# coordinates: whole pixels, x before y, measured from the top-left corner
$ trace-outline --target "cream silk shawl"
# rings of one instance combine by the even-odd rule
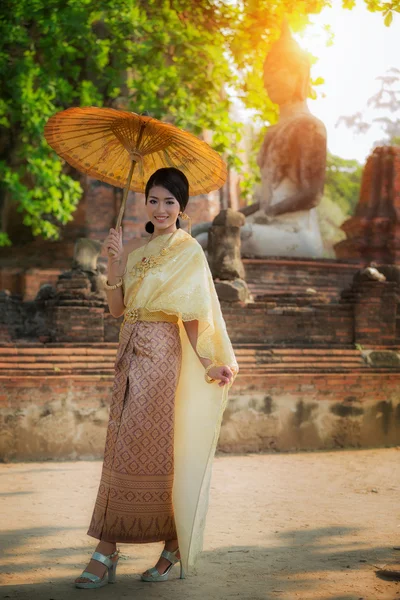
[[[173,239],[169,233],[158,236],[145,247],[138,248],[129,254],[123,283],[124,305],[134,308],[144,307],[151,311],[161,311],[178,316],[182,351],[182,361],[175,403],[174,468],[173,500],[175,519],[182,562],[186,572],[190,573],[195,567],[197,557],[202,550],[213,458],[218,440],[223,413],[228,402],[228,390],[232,383],[220,387],[217,382],[207,383],[204,376],[205,370],[195,353],[187,336],[183,321],[199,320],[196,350],[200,356],[211,359],[215,364],[230,366],[236,378],[238,367],[223,317],[208,262],[200,244],[182,229],[178,229]],[[158,264],[148,271],[137,290],[138,278],[133,267],[145,255],[158,257],[163,246],[168,246],[168,251]]]

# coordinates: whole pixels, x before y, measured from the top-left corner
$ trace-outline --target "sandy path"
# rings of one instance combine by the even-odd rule
[[[218,456],[215,460],[204,550],[199,563],[198,573],[183,581],[177,580],[179,569],[175,566],[171,580],[166,585],[141,583],[137,574],[153,565],[162,545],[121,545],[123,556],[119,563],[117,574],[118,583],[98,590],[78,590],[72,583],[86,564],[96,542],[86,534],[101,471],[101,461],[25,463],[0,464],[2,542],[0,598],[14,598],[34,600],[69,600],[73,598],[126,598],[182,600],[225,600],[239,598],[243,600],[360,600],[400,599],[400,584],[380,579],[375,574],[376,566],[390,565],[400,567],[400,552],[392,548],[400,545],[400,448],[309,453]]]

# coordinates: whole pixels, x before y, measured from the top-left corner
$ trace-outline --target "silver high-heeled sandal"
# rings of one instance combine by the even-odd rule
[[[153,567],[148,570],[149,575],[142,574],[141,577],[142,581],[151,582],[156,582],[167,581],[170,572],[173,566],[178,562],[180,562],[180,579],[184,579],[185,575],[181,559],[176,557],[176,555],[180,548],[177,548],[174,552],[170,552],[164,549],[161,554],[161,557],[163,557],[170,561],[171,563],[164,572],[160,574],[157,569]]]
[[[91,558],[100,562],[107,566],[107,569],[102,578],[94,574],[84,570],[79,577],[90,579],[90,582],[75,582],[75,587],[87,589],[103,587],[109,583],[116,583],[116,570],[119,557],[114,561],[110,560],[121,551],[118,547],[112,554],[107,555],[94,551]]]

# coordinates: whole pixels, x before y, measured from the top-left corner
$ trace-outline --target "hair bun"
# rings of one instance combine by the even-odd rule
[[[148,221],[145,226],[145,228],[146,232],[151,233],[155,232],[154,231],[154,226],[152,222],[150,221]]]

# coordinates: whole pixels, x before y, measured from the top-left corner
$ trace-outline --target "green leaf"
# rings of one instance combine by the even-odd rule
[[[344,9],[346,9],[350,10],[354,8],[356,4],[356,1],[354,0],[343,0],[342,5]]]
[[[0,247],[12,246],[10,245],[12,245],[11,241],[8,236],[8,234],[4,232],[0,232]]]
[[[389,27],[391,25],[393,18],[393,12],[391,11],[389,11],[384,18],[384,22],[385,26]]]

